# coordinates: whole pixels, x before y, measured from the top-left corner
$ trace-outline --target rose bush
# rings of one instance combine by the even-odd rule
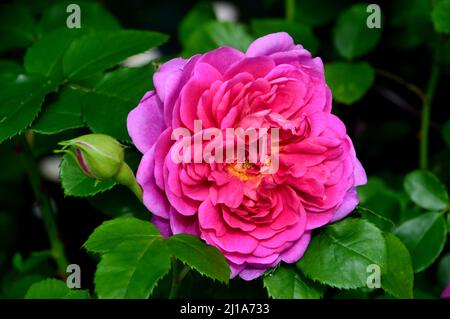
[[[146,93],[138,105],[128,116],[127,124],[129,133],[136,147],[144,154],[137,173],[137,179],[143,189],[144,204],[154,214],[153,222],[165,236],[182,233],[188,233],[198,236],[221,251],[229,262],[233,277],[238,275],[245,280],[254,279],[281,261],[292,263],[301,258],[309,243],[312,230],[343,218],[353,210],[358,202],[356,186],[366,184],[366,176],[363,168],[356,157],[353,145],[341,120],[331,113],[332,96],[325,79],[321,58],[312,58],[311,54],[300,45],[296,45],[287,33],[281,32],[268,35],[255,40],[244,53],[230,47],[224,47],[186,59],[175,58],[160,66],[153,78],[155,90]],[[175,163],[170,152],[181,141],[172,139],[172,130],[182,127],[194,132],[194,120],[202,120],[203,129],[216,128],[223,130],[230,128],[279,128],[279,169],[271,174],[261,174],[267,163],[261,161],[250,166],[237,163]]]

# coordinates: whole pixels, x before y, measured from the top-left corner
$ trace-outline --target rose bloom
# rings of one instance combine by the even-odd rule
[[[142,186],[144,204],[153,214],[153,222],[165,236],[181,233],[193,234],[219,249],[229,262],[232,277],[239,276],[246,280],[252,280],[280,262],[294,263],[302,257],[310,240],[312,230],[343,218],[353,210],[358,202],[356,186],[366,184],[366,173],[357,158],[351,141],[341,120],[331,113],[332,95],[325,81],[323,64],[320,58],[312,58],[310,53],[300,45],[296,45],[287,33],[282,32],[267,35],[254,41],[244,53],[230,47],[224,47],[186,59],[176,58],[164,63],[153,76],[155,90],[147,93],[136,108],[129,113],[127,124],[129,133],[138,150],[144,154],[137,173],[138,183]],[[179,142],[170,138],[174,129],[182,127],[194,132],[194,120],[201,120],[203,128],[279,128],[279,169],[272,174],[260,174],[266,163],[243,165],[239,163],[178,163],[173,160],[170,150]]]

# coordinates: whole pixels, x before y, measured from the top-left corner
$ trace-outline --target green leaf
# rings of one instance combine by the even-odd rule
[[[9,279],[3,280],[3,287],[2,298],[13,299],[23,299],[25,296],[31,285],[37,282],[42,281],[45,277],[35,274],[31,274],[29,275],[21,275],[13,279]]]
[[[130,56],[140,53],[163,43],[167,40],[167,36],[157,32],[130,30],[122,30],[113,32],[101,32],[88,34],[72,42],[63,59],[63,64],[64,74],[71,79],[82,79],[118,64]]]
[[[185,47],[184,46],[183,56],[188,56],[209,51],[222,46],[230,46],[245,52],[253,39],[248,33],[246,27],[241,24],[226,22],[211,21],[211,22],[202,25],[187,39]]]
[[[335,287],[347,289],[357,288],[366,286],[367,281],[367,267],[372,264],[376,264],[383,268],[385,264],[386,254],[386,249],[384,239],[380,230],[368,222],[363,220],[349,218],[335,224],[328,226],[319,233],[313,237],[305,254],[297,263],[298,267],[306,276],[315,281]]]
[[[371,51],[379,43],[381,36],[381,29],[375,28],[370,29],[367,25],[367,19],[369,15],[366,10],[368,6],[365,4],[356,4],[351,7],[340,14],[335,27],[333,30],[333,38],[335,46],[340,54],[347,59],[354,59],[362,56]]]
[[[435,175],[430,172],[422,170],[416,170],[407,175],[404,182],[404,187],[413,202],[423,208],[431,210],[441,210],[446,208],[449,203],[449,197],[444,185],[439,180]]]
[[[40,76],[24,75],[19,75],[11,82],[7,81],[0,84],[0,142],[19,133],[28,127],[38,114],[45,97],[49,93],[57,90],[57,85],[51,80]]]
[[[310,51],[313,55],[317,53],[319,46],[319,41],[315,35],[310,27],[294,22],[290,22],[285,20],[279,19],[259,19],[251,21],[251,26],[255,36],[260,37],[264,36],[271,33],[279,32],[283,31],[289,33],[293,38],[295,43],[301,44],[305,48]]]
[[[159,280],[169,272],[171,266],[169,250],[161,239],[150,240],[146,239],[139,239],[135,240],[126,240],[104,255],[98,265],[95,277],[95,289],[99,298],[148,298]]]
[[[82,197],[91,196],[95,194],[112,188],[116,183],[113,181],[96,182],[95,180],[88,176],[83,173],[74,159],[70,155],[65,155],[61,164],[60,171],[60,176],[65,196],[71,196]]]
[[[68,129],[83,127],[84,125],[81,114],[81,104],[84,97],[84,93],[70,87],[64,87],[59,93],[54,100],[47,105],[44,105],[42,112],[33,123],[31,129],[32,130],[38,133],[45,134],[53,134],[61,132]]]
[[[364,218],[375,225],[379,228],[386,231],[391,231],[394,229],[395,225],[391,220],[376,212],[370,209],[364,207],[358,206],[356,210]]]
[[[414,270],[416,273],[424,270],[432,264],[441,253],[445,243],[447,235],[447,231],[444,217],[439,213],[430,213],[426,213],[405,222],[398,227],[395,234],[401,239],[410,252],[413,264]]]
[[[274,272],[263,277],[264,286],[265,286],[270,297],[277,299],[318,299],[322,298],[324,291],[323,287],[307,279],[292,267],[280,266]]]
[[[442,129],[442,134],[445,141],[448,147],[450,147],[450,120],[448,120],[444,125]]]
[[[66,29],[57,29],[47,34],[27,50],[24,59],[24,67],[28,73],[35,73],[61,80],[63,75],[62,60],[64,54],[74,39],[81,36],[82,32],[77,29]]]
[[[59,280],[53,279],[45,279],[45,280],[35,283],[31,286],[25,296],[25,299],[89,299],[89,294],[87,290],[69,289],[65,282]]]
[[[186,45],[187,41],[191,34],[195,32],[200,26],[208,22],[216,20],[215,14],[211,3],[205,2],[198,2],[183,19],[180,24],[179,31],[178,33],[180,42],[184,45]]]
[[[22,73],[23,73],[23,67],[17,62],[12,60],[8,60],[0,59],[0,74],[11,73],[15,75]]]
[[[35,21],[29,8],[21,4],[15,3],[14,4],[0,5],[0,51],[8,50],[8,49],[25,47],[33,42],[34,35]]]
[[[91,252],[104,254],[112,250],[121,243],[125,241],[144,240],[152,240],[156,238],[162,238],[155,226],[151,223],[130,217],[123,217],[104,222],[104,223],[97,228],[95,230],[89,237],[84,246],[87,250]]]
[[[333,94],[333,98],[337,101],[344,104],[350,105],[361,99],[368,91],[374,82],[375,77],[375,73],[372,67],[366,62],[351,63],[347,62],[326,63],[325,68],[326,80]]]
[[[324,25],[330,22],[335,19],[342,9],[346,7],[352,1],[346,0],[342,0],[338,1],[332,0],[316,0],[312,1],[296,1],[295,12],[295,20],[303,24],[315,27]]]
[[[106,74],[93,90],[87,94],[84,100],[82,110],[85,121],[94,133],[102,133],[110,135],[122,141],[130,141],[126,125],[126,120],[129,112],[138,105],[139,102],[146,92],[152,89],[152,84],[151,80],[153,72],[153,66],[148,66],[140,68],[123,68]]]
[[[440,0],[442,1],[437,2],[434,7],[431,15],[435,30],[438,32],[443,33],[450,33],[450,0]]]
[[[413,289],[414,275],[411,258],[408,250],[400,240],[392,234],[386,233],[385,236],[386,247],[387,251],[386,266],[382,271],[381,284],[383,289],[390,294],[398,298],[413,298]]]
[[[230,275],[230,268],[222,253],[214,247],[206,244],[198,238],[194,236],[186,234],[179,234],[171,237],[166,240],[171,253],[173,255],[180,260],[204,275],[228,284],[228,282]]]
[[[450,283],[450,253],[447,253],[446,255],[442,257],[439,263],[437,272],[437,276],[440,283],[444,286]]]
[[[76,1],[76,4],[80,6],[81,18],[81,31],[92,30],[101,31],[116,30],[120,28],[120,25],[116,19],[105,9],[98,3],[94,2],[80,1]],[[46,6],[45,10],[43,10],[43,16],[37,26],[37,32],[42,35],[56,29],[64,28],[66,27],[67,19],[71,13],[67,13],[67,6],[75,2],[70,0],[69,0],[67,1],[59,1],[51,6]]]

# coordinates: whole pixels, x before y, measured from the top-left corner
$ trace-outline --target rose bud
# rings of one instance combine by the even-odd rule
[[[67,141],[63,141],[57,144],[64,146],[61,150],[55,151],[58,153],[63,152],[71,155],[76,161],[83,173],[92,178],[98,181],[103,181],[111,179],[131,189],[140,200],[142,196],[142,191],[140,187],[137,183],[134,174],[124,160],[124,146],[110,136],[103,134],[88,134]]]

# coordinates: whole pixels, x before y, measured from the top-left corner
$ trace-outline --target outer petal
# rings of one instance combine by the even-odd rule
[[[145,94],[138,106],[129,113],[127,119],[127,126],[129,134],[138,150],[145,154],[153,145],[165,127],[163,116],[162,104],[158,97],[153,90]]]
[[[275,33],[264,36],[257,39],[250,45],[246,52],[247,57],[263,56],[267,56],[275,53],[280,52],[291,50],[295,47],[293,40],[289,34],[285,32],[278,32],[280,33]]]

